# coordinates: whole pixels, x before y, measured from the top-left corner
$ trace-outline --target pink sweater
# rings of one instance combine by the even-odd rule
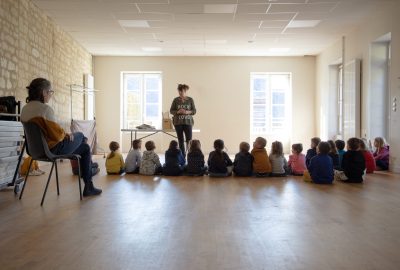
[[[305,155],[300,153],[301,154],[293,154],[289,156],[288,166],[291,168],[293,174],[303,174],[306,169],[305,160]]]

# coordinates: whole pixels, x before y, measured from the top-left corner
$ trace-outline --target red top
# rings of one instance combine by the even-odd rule
[[[288,166],[291,168],[293,173],[298,174],[303,174],[306,169],[305,159],[305,155],[301,153],[299,154],[293,154],[289,156]]]
[[[373,173],[376,169],[376,165],[375,160],[373,154],[369,151],[363,151],[364,158],[365,160],[366,168],[366,172],[369,173]]]

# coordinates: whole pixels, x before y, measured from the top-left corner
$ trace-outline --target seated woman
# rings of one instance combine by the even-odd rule
[[[56,121],[53,109],[47,104],[51,98],[54,92],[52,89],[51,83],[47,79],[41,78],[35,78],[27,88],[28,90],[28,96],[26,100],[27,104],[23,108],[21,114],[21,120],[23,123],[32,122],[37,124],[42,130],[48,145],[51,152],[57,155],[70,154],[77,154],[81,156],[80,162],[82,175],[85,185],[83,193],[83,196],[99,195],[103,190],[94,187],[92,180],[92,159],[89,145],[84,142],[84,136],[80,131],[72,134],[67,134]]]

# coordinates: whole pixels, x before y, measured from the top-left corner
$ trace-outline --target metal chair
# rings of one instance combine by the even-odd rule
[[[60,195],[58,173],[57,160],[62,159],[74,159],[78,161],[78,168],[79,170],[78,177],[80,200],[82,200],[81,179],[80,159],[80,155],[72,154],[60,155],[56,155],[52,153],[49,149],[48,145],[40,128],[37,124],[28,122],[29,123],[23,123],[25,134],[25,140],[26,150],[28,154],[32,157],[26,177],[20,194],[19,199],[21,199],[25,188],[33,160],[48,162],[52,162],[52,165],[46,185],[42,198],[41,203],[41,207],[44,202],[48,187],[53,172],[54,166],[56,173],[57,195]]]

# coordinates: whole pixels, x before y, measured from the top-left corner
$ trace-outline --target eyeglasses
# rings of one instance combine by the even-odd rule
[[[46,92],[50,95],[53,95],[54,94],[54,90],[49,90]]]

